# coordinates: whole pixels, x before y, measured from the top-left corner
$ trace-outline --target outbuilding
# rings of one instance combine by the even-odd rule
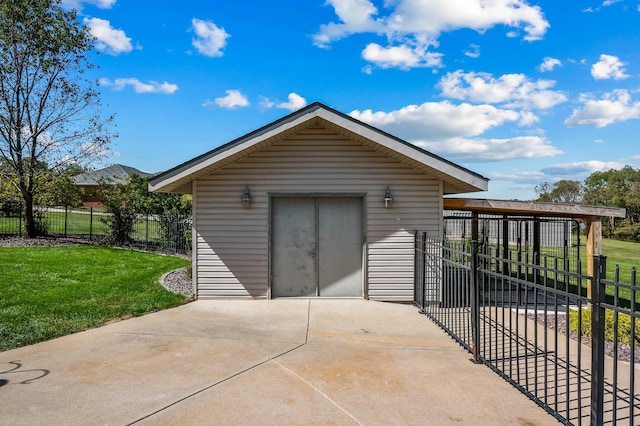
[[[413,302],[414,268],[414,232],[419,229],[441,236],[443,224],[443,195],[487,191],[488,180],[482,176],[320,103],[315,103],[156,176],[150,180],[150,191],[193,194],[193,283],[197,298],[353,297],[375,300]]]

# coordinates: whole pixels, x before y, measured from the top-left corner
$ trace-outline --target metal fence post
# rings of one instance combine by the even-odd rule
[[[591,390],[591,425],[603,425],[604,400],[604,370],[605,352],[604,343],[605,339],[604,335],[605,329],[605,310],[601,305],[605,300],[606,295],[604,279],[606,279],[606,256],[596,254],[593,256],[594,264],[594,270],[592,280],[591,321],[592,323],[592,349],[591,372],[592,377]]]
[[[146,213],[145,224],[145,247],[148,247],[149,245],[149,215],[150,214]]]
[[[67,236],[68,222],[68,206],[65,205],[64,225],[64,234],[65,238]]]
[[[90,207],[90,213],[89,230],[89,240],[93,239],[92,238],[93,218],[93,207]]]
[[[426,272],[426,261],[427,257],[426,248],[426,243],[427,233],[423,232],[421,235],[420,248],[421,261],[420,263],[421,267],[421,271],[420,276],[422,277],[420,285],[421,285],[421,312],[424,313],[426,312],[426,279],[427,281]]]
[[[472,339],[472,353],[474,363],[479,363],[480,340],[479,313],[479,299],[478,252],[478,242],[474,239],[471,243],[471,259],[470,282],[470,297],[471,317]]]

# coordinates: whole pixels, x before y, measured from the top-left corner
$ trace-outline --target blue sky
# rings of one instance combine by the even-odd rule
[[[490,178],[489,191],[472,196],[505,199],[534,199],[536,184],[564,179],[582,180],[594,171],[640,165],[640,0],[573,1],[475,0],[361,0],[184,1],[179,3],[142,0],[63,0],[66,6],[79,8],[79,18],[97,37],[94,77],[100,81],[102,97],[108,111],[116,113],[116,138],[105,163],[121,163],[152,172],[166,170],[317,100]]]

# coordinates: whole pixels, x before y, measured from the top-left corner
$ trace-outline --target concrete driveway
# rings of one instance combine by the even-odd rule
[[[0,424],[42,425],[103,424],[226,424],[383,424],[387,425],[432,424],[503,424],[541,425],[558,423],[548,414],[484,366],[471,363],[470,355],[412,306],[357,300],[324,300],[280,299],[268,301],[198,301],[181,307],[125,321],[43,343],[0,353]]]

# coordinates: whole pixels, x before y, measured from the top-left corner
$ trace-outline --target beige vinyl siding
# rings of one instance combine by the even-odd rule
[[[197,181],[195,198],[197,247],[197,282],[199,298],[232,297],[264,298],[268,296],[269,250],[269,194],[365,194],[365,214],[366,263],[364,269],[366,283],[365,292],[370,299],[390,301],[411,301],[413,297],[413,233],[417,228],[438,235],[441,223],[442,182],[413,169],[369,148],[319,127],[301,132]],[[246,184],[250,187],[252,199],[251,207],[243,210],[240,200]],[[385,209],[382,197],[388,184],[394,199],[393,208]]]

